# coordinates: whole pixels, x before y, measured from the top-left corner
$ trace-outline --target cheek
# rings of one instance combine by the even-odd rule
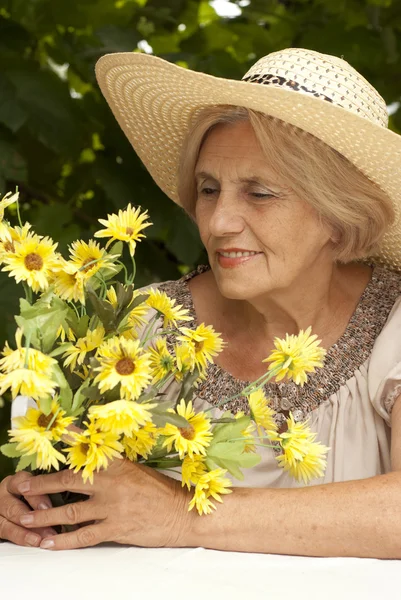
[[[209,225],[210,217],[207,210],[205,206],[198,202],[195,208],[195,219],[202,242],[205,244],[209,236],[208,232],[209,230]]]

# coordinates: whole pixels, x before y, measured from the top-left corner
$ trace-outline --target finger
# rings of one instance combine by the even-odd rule
[[[28,481],[33,477],[31,473],[22,471],[15,475],[5,479],[7,484],[6,489],[10,494],[17,496],[22,494],[21,493],[18,488],[24,483]],[[25,499],[33,509],[42,509],[51,508],[52,504],[49,497],[46,495],[36,495]]]
[[[33,476],[27,472],[22,472],[4,479],[6,486],[6,490],[12,496],[8,501],[2,502],[1,511],[6,520],[15,524],[20,525],[20,517],[25,514],[29,514],[31,511],[29,507],[35,508],[41,510],[47,509],[52,506],[50,499],[46,496],[34,496],[28,499],[30,500],[23,499],[30,505],[28,506],[24,501],[13,496],[18,493],[16,488],[22,480],[22,483]],[[45,529],[42,528],[33,530],[42,538],[52,535],[56,535],[57,533],[54,529],[50,528]],[[24,534],[28,534],[26,530]]]
[[[42,540],[40,547],[44,549],[55,550],[60,550],[75,549],[93,546],[106,541],[111,541],[108,527],[102,524],[79,528],[73,532],[58,535],[54,537]]]
[[[73,525],[86,522],[90,520],[106,518],[107,514],[100,514],[101,508],[95,502],[87,501],[82,501],[42,511],[35,511],[20,516],[20,524],[28,528],[48,527],[54,525]]]
[[[25,497],[37,495],[41,495],[66,491],[76,491],[84,494],[91,495],[94,493],[94,486],[88,482],[84,484],[81,472],[75,473],[70,469],[65,469],[59,472],[34,476],[28,480],[26,480],[17,486],[18,492],[24,495]]]
[[[0,515],[0,538],[11,542],[21,546],[39,547],[40,543],[42,539],[40,535],[34,531],[30,531],[9,521]]]

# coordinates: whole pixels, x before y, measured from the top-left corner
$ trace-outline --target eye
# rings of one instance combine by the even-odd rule
[[[211,195],[216,192],[217,192],[217,189],[209,187],[205,187],[201,189],[199,193],[205,195]]]
[[[276,197],[275,195],[267,193],[258,192],[254,192],[250,194],[253,198],[260,199],[272,198]]]

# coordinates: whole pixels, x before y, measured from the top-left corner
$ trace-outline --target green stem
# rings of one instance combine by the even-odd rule
[[[24,282],[23,283],[24,290],[25,292],[26,299],[32,306],[32,290],[28,284]]]
[[[124,283],[127,287],[129,281],[128,274],[127,270],[123,262],[118,260],[115,260],[116,264],[118,264],[122,266],[125,274],[125,279]]]
[[[61,409],[61,407],[58,408],[58,409],[53,416],[53,417],[49,423],[46,428],[48,431],[53,424],[57,416]]]
[[[280,371],[281,367],[280,366],[257,379],[257,380],[248,386],[247,386],[240,392],[236,394],[223,399],[215,405],[213,405],[203,411],[203,412],[207,413],[215,408],[219,408],[220,406],[229,402],[239,397],[247,396],[248,394],[253,392],[262,387],[276,375]],[[255,388],[255,383],[260,382],[258,381],[262,382]]]
[[[17,198],[16,203],[17,215],[19,224],[21,228],[23,227],[21,218],[20,214],[19,201]],[[17,190],[18,192],[18,187]]]
[[[129,284],[131,284],[134,282],[136,274],[136,262],[133,254],[132,256],[131,254],[131,258],[133,267],[133,271],[132,276],[129,280]]]
[[[143,347],[148,340],[148,336],[152,333],[153,327],[159,317],[159,313],[157,313],[150,321],[144,332],[144,337],[141,341],[141,344]]]
[[[30,345],[31,336],[31,332],[29,332],[25,337],[25,357],[24,368],[26,369],[28,366],[28,357]]]

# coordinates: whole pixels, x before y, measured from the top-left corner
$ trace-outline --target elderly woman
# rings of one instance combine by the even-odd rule
[[[386,105],[375,89],[344,60],[302,49],[289,49],[263,57],[239,83],[185,70],[153,57],[135,54],[119,54],[103,57],[96,68],[100,86],[121,126],[159,186],[195,220],[211,266],[203,266],[179,280],[155,284],[189,310],[192,329],[201,323],[212,325],[228,343],[199,386],[195,402],[198,409],[213,407],[212,416],[220,416],[225,409],[249,411],[244,397],[217,408],[220,398],[233,394],[266,372],[262,361],[273,347],[274,339],[311,327],[328,350],[324,366],[311,375],[302,389],[290,382],[271,382],[264,387],[282,431],[290,411],[297,422],[308,419],[317,439],[330,448],[325,475],[304,487],[279,468],[273,449],[263,448],[261,464],[245,472],[245,479],[214,513],[205,517],[187,511],[188,491],[164,473],[125,461],[117,461],[96,477],[92,487],[70,471],[34,477],[22,472],[2,483],[0,537],[53,549],[76,548],[108,541],[144,546],[197,546],[225,550],[302,555],[401,558],[401,441],[401,313],[400,137],[388,130]],[[90,495],[88,502],[44,510],[48,493],[69,489]],[[42,528],[64,523],[86,524],[75,531],[58,535]],[[16,497],[24,494],[33,512]],[[165,393],[174,393],[174,382]]]

